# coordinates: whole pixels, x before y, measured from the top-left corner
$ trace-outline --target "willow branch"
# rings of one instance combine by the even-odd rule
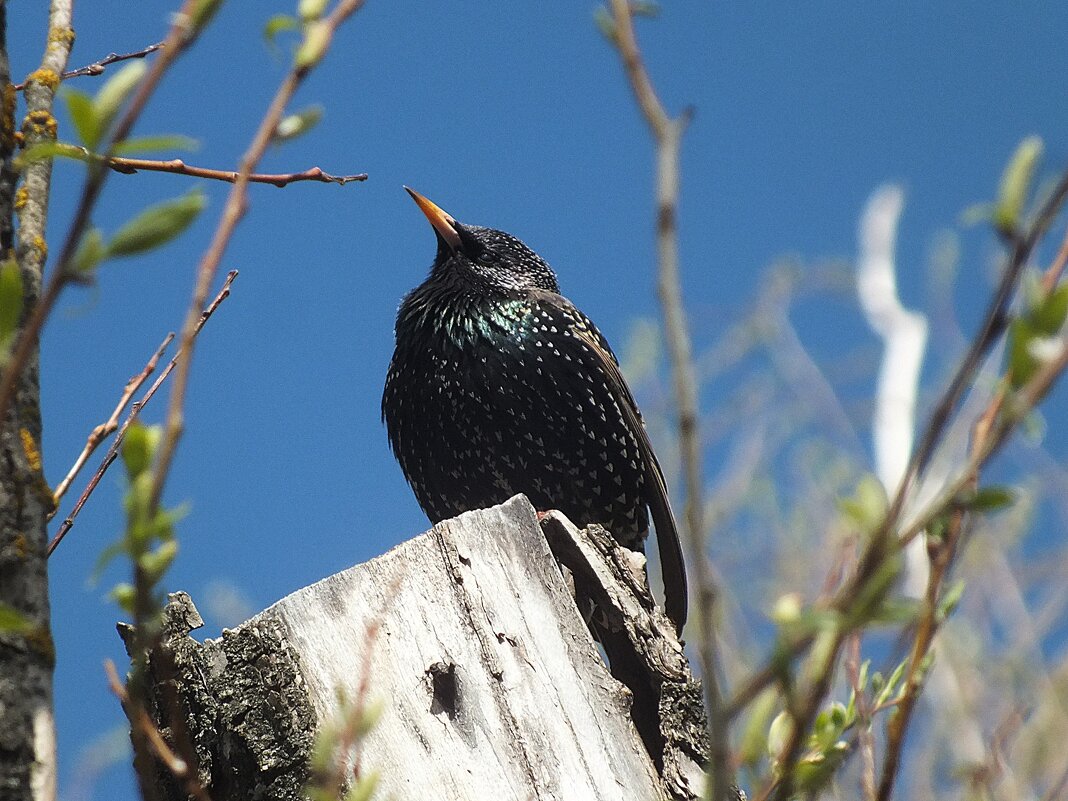
[[[114,157],[107,159],[107,166],[116,172],[124,174],[134,174],[141,171],[153,171],[221,181],[233,184],[237,182],[240,176],[239,171],[225,171],[188,165],[182,159],[156,160]],[[296,182],[310,182],[332,183],[343,185],[350,182],[359,182],[366,181],[368,177],[367,173],[336,176],[328,173],[316,166],[299,172],[283,173],[252,173],[247,176],[248,183],[260,183],[283,187]]]
[[[85,447],[65,477],[52,493],[57,506],[84,465],[99,445],[118,428],[120,417],[134,395],[154,371],[163,354],[175,335],[170,332],[139,374],[129,379],[120,398],[118,403],[107,421],[95,427],[88,437]],[[57,509],[53,509],[53,517]]]
[[[75,519],[111,465],[116,460],[128,429],[177,365],[182,355],[183,350],[179,349],[142,398],[133,405],[130,412],[120,428],[106,455],[72,510],[69,516],[65,519],[49,544],[47,553],[50,557],[74,524]],[[235,270],[229,273],[220,291],[209,306],[204,309],[199,318],[194,335],[198,333],[222,302],[229,296],[231,284],[239,273]],[[165,341],[169,342],[173,337],[172,333]]]
[[[148,46],[140,50],[122,54],[112,53],[93,63],[73,70],[63,72],[61,76],[62,80],[78,77],[89,76],[97,76],[103,73],[108,65],[132,59],[142,59],[160,49],[165,45],[162,41]],[[23,91],[28,82],[13,85],[16,91]]]
[[[54,265],[51,277],[39,300],[35,303],[12,349],[10,361],[0,380],[0,425],[9,406],[16,383],[34,351],[42,329],[55,304],[66,285],[75,278],[70,266],[89,221],[91,213],[111,171],[96,169],[90,170],[59,256]],[[185,0],[172,25],[160,53],[138,86],[129,104],[110,135],[104,157],[109,158],[117,144],[126,139],[164,75],[177,58],[195,41],[200,29],[194,26],[192,16],[199,4],[199,0]],[[30,177],[39,173],[50,174],[51,159],[41,159],[28,165],[26,171],[26,187],[31,190]],[[39,83],[31,76],[25,94],[29,105]],[[56,83],[66,62],[51,71]],[[30,244],[44,243],[42,226],[39,237]],[[71,42],[74,33],[69,29],[69,13],[67,29]],[[56,3],[53,7],[66,5],[69,11],[69,3]],[[27,146],[34,143],[27,136]],[[40,260],[43,269],[43,251]]]
[[[197,324],[202,307],[233,233],[246,211],[249,179],[269,146],[290,100],[297,89],[328,49],[338,27],[362,7],[364,0],[341,0],[325,19],[314,23],[314,30],[319,38],[319,59],[298,61],[280,85],[248,149],[242,158],[236,180],[230,192],[213,238],[198,267],[194,293],[180,338],[181,350],[186,356],[179,364],[172,388],[164,432],[153,471],[153,479],[148,509],[149,520],[153,518],[159,507],[163,490],[184,425],[183,412],[185,395],[188,384]]]
[[[921,612],[900,696],[901,700],[896,714],[891,717],[887,729],[886,751],[875,801],[889,801],[898,771],[905,737],[921,689],[920,682],[921,666],[931,647],[940,624],[939,615],[939,599],[944,581],[956,554],[963,531],[965,512],[958,508],[952,514],[941,542],[929,542],[930,569]],[[1004,394],[999,392],[976,424],[973,434],[973,449],[984,440],[1000,408]],[[978,485],[978,470],[969,474],[969,485],[973,489]]]
[[[638,106],[654,138],[657,165],[656,212],[658,291],[674,380],[679,442],[685,489],[684,510],[686,537],[695,579],[699,627],[698,646],[708,718],[710,797],[716,801],[729,798],[730,776],[727,725],[719,683],[714,624],[717,589],[707,562],[696,371],[682,296],[678,251],[677,212],[679,189],[679,157],[681,140],[691,116],[689,109],[674,119],[667,113],[646,70],[634,32],[631,6],[627,0],[611,0],[609,6],[613,24],[611,40],[618,52]]]

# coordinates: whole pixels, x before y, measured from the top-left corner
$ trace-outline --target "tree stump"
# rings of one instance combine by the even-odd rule
[[[671,623],[655,605],[646,585],[642,557],[621,547],[599,526],[580,531],[555,512],[540,522],[526,499],[519,495],[501,506],[460,515],[378,557],[297,591],[216,640],[199,643],[188,635],[203,622],[185,593],[174,594],[167,608],[164,640],[151,657],[152,711],[167,738],[192,745],[200,778],[213,801],[303,798],[315,733],[362,695],[382,703],[382,715],[360,743],[359,769],[379,772],[379,798],[491,801],[695,799],[703,788],[704,723],[699,682],[694,681]],[[613,665],[608,670],[574,598],[593,602],[594,627]],[[186,798],[171,777],[160,773],[167,798]]]

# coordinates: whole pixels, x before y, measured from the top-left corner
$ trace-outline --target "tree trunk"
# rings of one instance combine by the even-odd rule
[[[377,797],[526,801],[530,799],[694,799],[702,789],[703,722],[700,687],[693,679],[672,625],[649,596],[641,557],[620,547],[599,526],[580,531],[554,512],[540,525],[529,503],[521,496],[495,508],[461,515],[373,560],[294,593],[218,639],[199,643],[187,635],[202,622],[187,595],[172,595],[163,645],[151,658],[155,714],[167,738],[192,742],[201,781],[213,799],[302,799],[314,737],[363,705],[379,702],[384,712],[354,751],[345,775],[374,770],[381,776]],[[624,685],[608,671],[574,600],[593,608],[592,624]],[[162,783],[169,798],[186,797],[161,768]]]
[[[47,515],[52,507],[52,493],[42,474],[40,400],[38,359],[35,347],[15,386],[10,408],[0,411],[0,801],[47,801],[55,798],[55,745],[52,706],[52,679],[55,656],[50,626],[46,549]],[[15,257],[13,214],[16,175],[11,163],[14,147],[16,94],[11,84],[6,47],[6,5],[0,0],[0,86],[4,93],[0,109],[0,263]],[[23,294],[23,321],[39,295],[43,262],[38,241],[20,244],[18,255]],[[27,189],[27,198],[47,203],[47,179]],[[35,205],[32,211],[23,212],[36,215],[27,230],[43,232],[43,205]],[[26,143],[36,141],[31,130]],[[0,343],[5,351],[11,343]]]

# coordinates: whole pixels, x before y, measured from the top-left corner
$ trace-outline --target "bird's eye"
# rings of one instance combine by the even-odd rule
[[[466,229],[458,227],[457,231],[460,238],[462,251],[470,260],[485,261],[487,257],[487,252],[485,246],[468,231]]]

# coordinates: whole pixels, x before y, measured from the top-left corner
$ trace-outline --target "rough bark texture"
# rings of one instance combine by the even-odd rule
[[[692,678],[670,621],[652,604],[639,556],[620,548],[597,527],[580,532],[555,513],[541,526],[526,499],[517,496],[506,504],[453,519],[377,558],[298,591],[217,640],[199,644],[187,635],[200,621],[186,595],[173,596],[163,654],[153,655],[157,714],[163,726],[184,725],[196,744],[201,777],[213,799],[299,799],[314,732],[340,714],[339,697],[358,698],[365,665],[370,678],[368,696],[385,704],[382,716],[361,745],[360,764],[381,774],[379,797],[527,801],[531,799],[694,799],[701,788],[700,757],[704,735],[700,687]],[[595,627],[633,688],[628,690],[608,673],[571,592],[596,604]],[[548,548],[547,535],[566,569],[562,569]],[[169,798],[184,797],[171,787]]]
[[[41,427],[37,353],[33,353],[18,381],[9,411],[0,410],[0,603],[16,611],[21,619],[20,624],[0,631],[0,801],[55,798],[52,677],[55,655],[50,631],[46,556],[46,515],[51,507],[51,492],[41,473]],[[13,150],[15,93],[11,83],[5,48],[0,47],[0,116],[0,229],[1,261],[13,256],[14,175],[10,163]],[[24,292],[24,315],[39,295],[43,262],[43,238],[36,233],[29,247],[23,247],[21,229],[18,253]],[[46,181],[36,188],[44,197],[36,207],[40,212],[36,231],[43,232],[48,186]],[[0,2],[0,46],[6,35],[6,7]],[[49,106],[53,89],[36,87],[39,108],[47,91]],[[54,136],[54,130],[42,122],[43,127]]]

